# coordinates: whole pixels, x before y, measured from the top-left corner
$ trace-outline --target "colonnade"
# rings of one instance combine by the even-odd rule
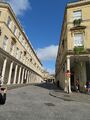
[[[0,68],[1,67],[2,67],[1,70],[1,79],[2,85],[5,84],[9,85],[14,84],[26,84],[38,82],[38,80],[42,79],[41,78],[39,75],[29,68],[25,66],[23,65],[25,64],[20,64],[20,63],[16,61],[18,60],[13,60],[8,57],[3,56],[2,54],[2,57],[0,53],[0,57],[4,59],[1,59],[0,63],[1,62]]]

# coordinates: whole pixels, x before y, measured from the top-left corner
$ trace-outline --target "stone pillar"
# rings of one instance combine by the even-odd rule
[[[25,69],[23,67],[22,77],[21,84],[23,84],[24,77],[24,73]]]
[[[27,71],[27,78],[26,82],[28,85],[29,81],[29,71]]]
[[[18,82],[18,84],[20,84],[20,80],[21,72],[21,68],[20,66],[19,71]]]
[[[31,80],[31,73],[29,71],[29,84]]]
[[[8,82],[7,84],[10,85],[11,81],[12,70],[13,66],[13,62],[11,62],[10,67],[9,73]]]
[[[71,71],[70,70],[70,56],[67,56],[67,70]],[[69,82],[68,80],[69,87],[69,91],[67,92],[71,93],[71,81],[69,76]]]
[[[30,71],[30,84],[31,82],[31,75],[32,73]]]
[[[2,82],[1,80],[3,86],[4,83],[4,79],[6,67],[7,62],[7,58],[6,57],[3,64],[2,75]]]
[[[17,73],[18,65],[16,65],[15,70],[14,79],[13,84],[16,84]]]
[[[25,80],[26,78],[27,70],[25,70]]]

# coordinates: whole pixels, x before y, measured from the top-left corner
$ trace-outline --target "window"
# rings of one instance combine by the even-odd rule
[[[24,45],[24,38],[22,38],[22,45]]]
[[[19,41],[22,41],[22,36],[20,32],[18,37]]]
[[[15,25],[14,26],[14,32],[15,36],[17,33],[17,29]]]
[[[18,40],[20,37],[21,33],[19,31]]]
[[[10,50],[11,55],[15,54],[14,53],[14,50],[15,44],[12,40]]]
[[[25,41],[25,47],[27,50],[27,43]]]
[[[19,56],[19,48],[17,46],[16,51],[16,57],[18,60]]]
[[[20,51],[20,58],[22,61],[22,51]]]
[[[5,35],[3,42],[3,46],[2,46],[5,51],[7,48],[8,37],[6,36]]]
[[[20,35],[20,39],[19,39],[22,43],[22,35]]]
[[[9,15],[8,17],[7,24],[10,29],[11,27],[11,19]]]
[[[83,34],[84,33],[75,33],[74,36],[74,46],[83,46],[84,45]]]
[[[82,14],[81,10],[77,10],[79,11],[74,11],[73,13],[73,17],[74,21],[76,19],[81,19],[82,18]]]

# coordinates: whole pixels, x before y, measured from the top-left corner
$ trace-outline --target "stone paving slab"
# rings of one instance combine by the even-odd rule
[[[90,95],[89,94],[79,93],[73,92],[69,94],[64,92],[65,91],[59,90],[50,90],[49,92],[49,96],[50,95],[54,97],[61,99],[65,101],[73,101],[86,103],[90,103]]]
[[[14,89],[27,86],[31,85],[35,85],[35,83],[32,83],[28,84],[16,84],[6,85],[2,85],[2,87],[7,87],[8,90]]]

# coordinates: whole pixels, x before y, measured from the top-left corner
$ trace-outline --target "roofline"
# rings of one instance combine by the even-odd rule
[[[69,8],[81,6],[90,4],[90,0],[86,0],[88,1],[75,1],[67,3],[67,8]]]
[[[6,2],[3,2],[1,1],[0,3],[2,3],[3,5],[0,5],[1,7],[5,7],[8,8],[12,15],[14,19],[15,20],[19,28],[19,27],[25,38],[25,37],[29,45],[29,44],[35,56],[35,55],[42,67],[43,66],[41,62],[39,59],[36,54],[35,51],[33,49],[34,49],[31,44],[30,40],[27,37],[25,33],[24,30],[20,23],[17,17],[16,16],[12,8],[11,7],[10,4]],[[3,5],[5,5],[3,6]],[[5,6],[6,5],[6,6]]]
[[[56,60],[57,61],[59,50],[61,42],[62,35],[64,24],[65,18],[64,20],[67,10],[67,5],[66,5],[64,10],[64,14],[62,23],[61,28],[61,33],[60,31],[61,35],[60,33],[60,39],[58,47],[58,51],[57,55]]]

